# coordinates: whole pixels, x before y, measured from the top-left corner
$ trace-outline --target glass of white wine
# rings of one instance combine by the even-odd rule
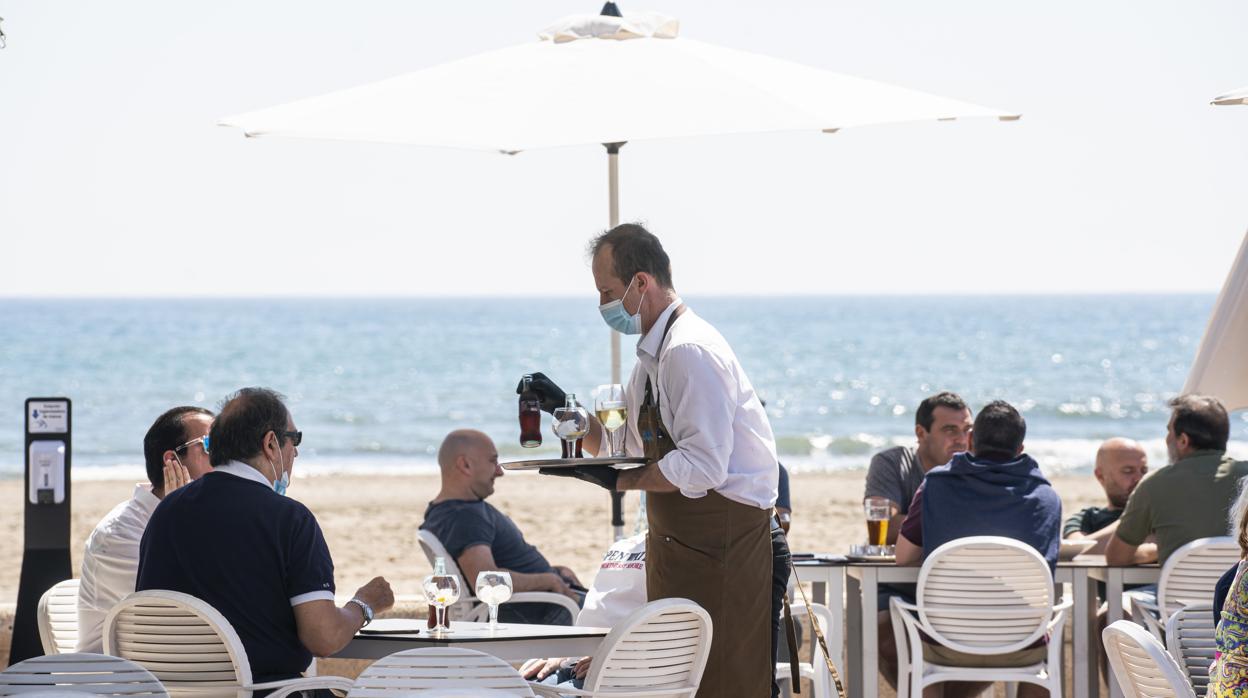
[[[476,580],[476,594],[478,599],[489,606],[489,628],[492,632],[503,626],[497,625],[497,618],[500,604],[509,600],[513,592],[512,580],[508,571],[480,571]]]
[[[433,574],[424,579],[422,587],[428,603],[435,606],[436,612],[436,624],[432,631],[434,635],[441,636],[452,632],[446,624],[446,618],[447,608],[459,600],[461,592],[460,580],[457,575],[449,574]]]
[[[627,408],[621,384],[600,385],[595,391],[595,412],[598,419],[608,433],[609,457],[625,457],[623,434],[620,429],[627,423]]]

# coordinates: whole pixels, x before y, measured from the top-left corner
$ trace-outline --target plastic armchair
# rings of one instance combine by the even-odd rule
[[[1165,632],[1167,650],[1183,671],[1198,698],[1206,694],[1209,681],[1209,668],[1213,661],[1216,648],[1214,635],[1216,627],[1212,617],[1212,602],[1201,602],[1184,607],[1172,614],[1167,621]]]
[[[434,533],[420,528],[417,533],[420,545],[432,567],[436,558],[441,557],[445,560],[447,573],[456,575],[461,579],[465,591],[457,602],[447,611],[453,614],[454,619],[481,622],[488,620],[488,605],[474,598],[475,580],[466,579],[452,556],[451,557]],[[558,605],[568,610],[574,622],[581,609],[572,599],[561,593],[539,592],[515,592],[507,603],[545,603]]]
[[[931,552],[920,570],[916,603],[910,604],[895,597],[889,600],[898,655],[898,697],[921,696],[925,687],[943,681],[1030,682],[1046,688],[1052,697],[1060,697],[1062,680],[1062,630],[1072,603],[1070,598],[1054,605],[1054,581],[1048,563],[1030,546],[1014,539],[991,536],[977,536],[953,540]],[[998,655],[1025,649],[1048,635],[1046,660],[1028,666],[999,668],[948,666],[924,660],[922,633],[936,643],[972,655]]]
[[[1111,667],[1126,698],[1138,698],[1168,696],[1179,698],[1195,698],[1194,691],[1179,665],[1154,636],[1132,621],[1120,620],[1109,625],[1102,633],[1103,642]]]
[[[621,621],[605,638],[594,655],[582,689],[531,684],[533,691],[539,696],[554,698],[561,696],[609,696],[613,698],[642,698],[692,696],[696,693],[707,661],[713,631],[710,616],[699,606],[688,599],[668,598],[646,604]]]
[[[291,687],[297,690],[313,688],[350,689],[351,680],[339,677],[300,678],[281,681],[254,683],[248,658],[240,638],[227,620],[214,608],[202,600],[187,594],[165,590],[146,590],[129,595],[112,608],[105,619],[103,635],[105,653],[131,660],[152,672],[173,696],[248,698],[256,691]]]
[[[1157,591],[1157,603],[1144,602],[1129,593],[1124,593],[1129,602],[1133,619],[1140,623],[1160,641],[1164,641],[1164,627],[1170,615],[1187,605],[1208,602],[1212,599],[1216,583],[1223,573],[1241,560],[1241,551],[1235,538],[1223,536],[1197,539],[1182,546],[1173,552],[1161,569]]]
[[[813,631],[807,631],[812,647],[812,662],[799,662],[799,676],[810,681],[812,687],[811,698],[839,698],[832,690],[832,680],[823,657],[822,649],[814,637]],[[827,606],[815,603],[810,608],[826,638],[830,635],[834,620],[831,610]],[[776,662],[775,675],[781,684],[782,695],[787,695],[791,688],[791,666],[789,662]],[[799,602],[791,605],[792,617],[796,623],[807,617],[805,604]]]
[[[50,696],[52,692],[83,697],[89,695],[104,695],[164,698],[169,695],[154,675],[136,663],[120,658],[95,653],[57,653],[29,659],[15,664],[0,672],[0,696],[35,694],[42,697]]]
[[[55,584],[40,597],[37,607],[37,623],[41,642],[45,655],[75,652],[79,636],[78,611],[79,579],[69,579]]]

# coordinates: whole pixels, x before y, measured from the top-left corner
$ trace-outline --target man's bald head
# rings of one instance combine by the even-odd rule
[[[493,481],[504,474],[498,464],[498,456],[496,448],[489,436],[477,430],[461,429],[452,432],[445,437],[439,449],[438,458],[444,488],[463,489],[479,499],[484,499],[494,492]]]
[[[1124,508],[1131,493],[1147,472],[1147,454],[1137,441],[1125,438],[1117,437],[1104,441],[1097,451],[1094,475],[1102,486],[1112,508]]]

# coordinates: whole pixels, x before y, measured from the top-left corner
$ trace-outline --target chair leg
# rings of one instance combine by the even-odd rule
[[[1007,682],[1005,685],[1005,691],[1007,698],[1017,698],[1018,690],[1018,682]]]

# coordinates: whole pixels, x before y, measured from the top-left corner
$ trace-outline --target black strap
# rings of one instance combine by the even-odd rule
[[[659,354],[661,354],[662,348],[666,340],[667,336],[675,322],[687,309],[686,305],[682,303],[673,310],[665,326],[659,345]],[[647,374],[643,404],[653,405],[657,411],[659,404],[659,398],[653,389],[649,375]],[[656,355],[656,376],[658,373],[658,355]]]
[[[800,664],[794,622],[789,601],[786,596],[783,600],[783,614],[786,638],[789,654],[791,678],[794,693],[800,693]]]

